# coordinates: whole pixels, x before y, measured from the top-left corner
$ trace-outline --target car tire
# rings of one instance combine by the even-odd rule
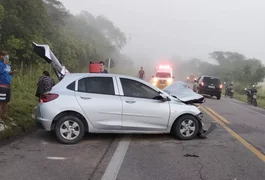
[[[173,135],[177,138],[181,140],[190,140],[194,138],[198,134],[199,130],[199,123],[196,117],[195,117],[191,115],[186,115],[182,116],[178,119],[176,121],[173,125]],[[191,132],[191,129],[186,129],[186,132],[180,132],[185,129],[185,125],[189,124],[190,122],[190,128],[194,127],[194,130],[193,130],[191,135],[187,136],[187,131],[190,132]]]
[[[78,118],[74,116],[64,116],[56,122],[55,127],[55,133],[57,138],[61,143],[68,144],[75,144],[82,140],[83,136],[84,138],[85,130],[84,123]],[[69,134],[70,132],[70,136],[68,136]],[[73,135],[75,136],[73,139]]]
[[[221,99],[221,95],[218,95],[217,98],[217,100],[220,100]]]

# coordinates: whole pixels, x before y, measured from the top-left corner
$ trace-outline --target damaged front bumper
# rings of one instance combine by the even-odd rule
[[[202,111],[201,113],[197,115],[197,117],[200,121],[201,125],[200,132],[199,130],[198,136],[202,138],[206,138],[206,136],[212,132],[213,132],[213,130],[217,127],[215,122],[211,121],[211,123],[209,129],[207,130],[204,129],[204,125],[203,121],[204,117]]]

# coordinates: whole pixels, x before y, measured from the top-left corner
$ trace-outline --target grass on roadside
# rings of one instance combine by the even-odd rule
[[[34,108],[37,104],[38,103],[38,99],[39,98],[35,97],[35,93],[37,86],[37,82],[42,73],[45,68],[42,69],[38,69],[33,72],[30,73],[28,72],[24,74],[23,75],[21,71],[16,72],[16,73],[13,78],[13,80],[11,86],[11,100],[8,105],[8,114],[12,119],[13,117],[14,121],[17,125],[14,127],[10,126],[10,122],[5,121],[7,126],[8,126],[11,127],[2,132],[0,134],[0,140],[2,139],[6,139],[8,138],[28,131],[35,127],[35,121],[32,117],[32,116],[34,112]]]

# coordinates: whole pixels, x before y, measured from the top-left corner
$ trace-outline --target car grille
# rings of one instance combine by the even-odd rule
[[[166,80],[159,80],[159,83],[166,83]]]

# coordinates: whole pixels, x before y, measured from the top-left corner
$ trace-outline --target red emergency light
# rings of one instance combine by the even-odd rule
[[[159,69],[170,69],[172,68],[168,65],[161,65],[160,64]]]

